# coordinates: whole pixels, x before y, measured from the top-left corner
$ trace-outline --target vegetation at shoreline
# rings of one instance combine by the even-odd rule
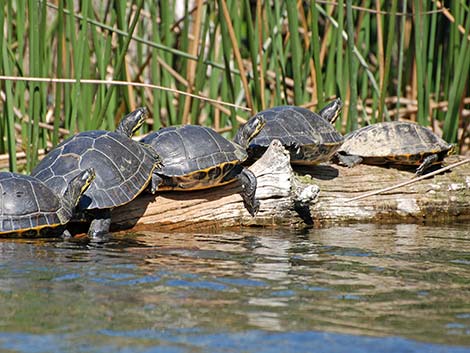
[[[0,19],[4,34],[0,48],[0,137],[0,154],[8,154],[9,169],[30,171],[38,161],[41,151],[49,149],[71,134],[90,129],[114,129],[122,115],[145,104],[152,114],[142,133],[170,125],[191,123],[209,126],[230,136],[240,124],[256,112],[271,106],[293,104],[317,110],[334,97],[342,97],[345,107],[336,127],[343,133],[373,122],[387,120],[412,120],[432,128],[450,142],[458,144],[461,153],[470,149],[470,8],[465,1],[425,1],[421,0],[361,1],[359,7],[351,0],[326,1],[194,0],[128,1],[74,1],[0,0],[4,15]],[[20,153],[26,157],[24,166],[17,164]],[[42,82],[31,78],[45,78]]]

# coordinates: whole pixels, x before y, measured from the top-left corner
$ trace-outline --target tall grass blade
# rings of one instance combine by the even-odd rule
[[[352,9],[352,0],[346,0],[346,13],[347,31],[348,39],[347,43],[349,64],[348,62],[349,71],[350,93],[350,99],[348,113],[348,130],[356,130],[358,125],[357,120],[357,71],[356,58],[353,54],[355,45],[354,44],[354,21]]]
[[[252,62],[253,72],[259,72],[259,90],[255,90],[255,92],[259,92],[260,103],[259,110],[263,110],[266,109],[265,92],[265,83],[266,63],[265,58],[263,54],[263,41],[264,37],[263,32],[264,21],[262,7],[262,0],[257,0],[256,7],[257,36],[258,48],[258,65],[255,65],[255,62]]]
[[[346,95],[347,86],[349,82],[343,79],[345,76],[343,70],[345,65],[343,61],[344,57],[344,53],[343,46],[344,42],[341,34],[344,30],[344,22],[345,18],[344,13],[344,0],[339,0],[338,3],[337,12],[338,24],[336,40],[334,44],[331,45],[332,49],[335,48],[334,52],[336,53],[336,71],[334,76],[336,85],[339,89],[339,96],[345,99]]]
[[[297,6],[293,6],[293,4],[291,4],[285,8],[287,8],[288,22],[290,37],[289,39],[291,52],[291,65],[293,74],[294,84],[294,102],[297,106],[304,102],[303,90],[302,73],[302,61],[303,53],[302,48],[300,43],[298,11]]]
[[[319,106],[322,107],[324,104],[325,97],[324,96],[323,82],[322,71],[322,67],[320,59],[320,38],[318,26],[319,16],[317,7],[316,0],[312,0],[310,4],[311,20],[311,24],[312,38],[311,42],[312,50],[312,56],[314,64],[315,74],[315,84],[317,101]]]
[[[255,31],[255,24],[261,26],[261,18],[255,17],[255,23],[252,22],[253,16],[251,9],[251,4],[249,0],[245,0],[244,3],[244,8],[243,8],[247,15],[247,42],[251,60],[252,66],[253,84],[255,93],[256,91],[260,95],[254,95],[253,100],[254,110],[259,111],[263,104],[261,102],[263,93],[261,88],[259,71],[257,70],[258,64],[261,68],[261,62],[258,61],[258,43],[262,40],[259,37],[259,31]],[[259,0],[257,2],[257,8],[258,6]]]
[[[402,94],[402,84],[403,74],[404,58],[405,36],[406,20],[407,22],[406,16],[402,15],[400,19],[400,31],[398,53],[397,78],[396,92],[397,100],[396,109],[395,120],[398,120],[401,102],[400,103],[400,98]],[[402,0],[401,12],[402,14],[406,13],[407,7],[407,0]]]
[[[6,118],[5,120],[6,122],[4,129],[6,133],[7,149],[9,152],[9,167],[11,171],[17,171],[16,154],[16,138],[15,134],[13,104],[14,99],[13,98],[12,85],[12,81],[5,81],[5,99],[3,113]],[[7,75],[11,74],[12,70],[11,67],[11,63],[6,49],[7,47],[5,37],[2,40],[2,47],[1,51],[2,57],[2,71]],[[0,20],[1,25],[2,20]]]
[[[202,18],[204,13],[205,8],[203,0],[197,0],[196,9],[197,7],[195,19],[192,30],[193,38],[189,47],[189,53],[197,57],[197,53],[199,52],[200,32],[201,34]],[[199,59],[198,62],[193,61],[189,61],[187,66],[186,73],[186,78],[188,82],[187,92],[192,94],[196,78],[197,63],[201,61]],[[187,96],[184,101],[182,118],[183,120],[183,124],[187,124],[191,122],[190,116],[191,98]]]
[[[139,16],[143,5],[143,0],[139,0],[132,21],[131,25],[129,29],[129,33],[125,40],[121,49],[117,60],[115,64],[113,78],[118,80],[122,68],[125,63],[125,58],[130,42],[132,38],[132,35],[139,20]],[[114,89],[115,86],[111,85],[108,89],[105,96],[104,101],[99,111],[98,117],[98,121],[94,124],[94,129],[98,128],[102,124],[110,102],[113,97]]]
[[[426,31],[422,13],[425,11],[425,2],[418,0],[414,0],[413,8],[414,12],[415,27],[414,32],[416,68],[417,86],[416,84],[418,106],[417,121],[421,124],[426,124],[426,120],[427,114],[425,101],[426,97],[425,78],[425,64],[423,54],[425,51],[425,41]]]
[[[208,67],[205,63],[205,53],[206,45],[205,39],[208,38],[208,33],[210,26],[210,17],[206,15],[206,11],[204,11],[204,15],[205,19],[202,31],[202,44],[199,49],[199,59],[195,68],[196,72],[195,71],[194,91],[197,93],[202,92],[206,81],[206,76]],[[202,116],[199,108],[201,101],[197,99],[192,100],[192,105],[190,111],[191,118],[190,121],[192,124],[203,123],[200,121],[198,121],[198,117]],[[208,115],[210,120],[205,123],[210,125],[214,124],[214,116]]]
[[[378,110],[378,118],[384,120],[383,113],[384,115],[385,100],[388,90],[390,73],[392,57],[392,53],[395,37],[395,21],[397,10],[398,3],[397,0],[392,0],[390,12],[390,17],[388,22],[387,35],[387,41],[385,54],[384,71],[384,75],[383,79],[379,105]],[[386,117],[388,121],[389,119],[388,113]]]
[[[33,123],[29,126],[26,144],[27,158],[27,170],[30,171],[35,165],[37,161],[37,155],[39,139],[39,123],[44,111],[45,104],[41,100],[41,93],[45,93],[43,84],[34,82],[29,84],[29,93],[30,97],[28,114],[29,120]],[[39,2],[30,0],[28,5],[29,7],[29,38],[30,48],[29,65],[32,75],[42,77],[42,67],[41,63],[43,58],[41,48],[40,34],[44,34],[41,24],[41,17],[42,9]]]
[[[221,7],[227,30],[231,43],[232,48],[237,64],[238,68],[240,72],[240,76],[243,86],[245,93],[245,97],[248,108],[253,112],[253,103],[250,90],[248,85],[247,78],[238,43],[232,23],[230,13],[228,9],[227,4],[225,0],[219,0],[219,6]]]
[[[450,88],[449,99],[449,104],[446,116],[445,117],[443,138],[449,142],[457,142],[457,135],[459,124],[459,112],[460,104],[466,84],[468,84],[468,77],[470,69],[470,42],[469,38],[470,32],[470,15],[467,15],[465,27],[465,33],[462,39],[457,63],[454,71],[460,73],[455,78]]]
[[[226,100],[231,101],[235,101],[236,97],[235,87],[230,70],[227,69],[225,72],[226,82],[224,79],[221,89],[221,94]],[[231,64],[231,59],[232,49],[231,45],[232,41],[223,40],[222,43],[222,49],[223,59],[227,68],[229,68]],[[225,20],[226,16],[224,15],[223,11],[218,11],[218,18],[220,27],[221,37],[224,38],[229,38],[229,33],[227,21]],[[235,111],[231,108],[230,116],[232,123],[236,123],[236,116]],[[219,0],[219,7],[224,6],[220,3],[224,0]]]

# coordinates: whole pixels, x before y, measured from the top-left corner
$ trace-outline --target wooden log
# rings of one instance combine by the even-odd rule
[[[350,198],[407,181],[415,177],[413,172],[377,166],[359,165],[353,168],[340,167],[336,165],[328,166],[320,166],[310,171],[321,191],[318,201],[312,208],[316,224],[352,222],[375,222],[379,223],[394,222],[450,222],[465,221],[470,220],[470,162],[449,171],[392,191],[355,201],[347,202]],[[446,165],[464,160],[464,156],[452,156],[445,160]]]
[[[334,164],[327,164],[298,169],[294,172],[290,164],[289,154],[278,141],[274,141],[262,158],[249,167],[257,177],[258,182],[257,197],[260,201],[260,209],[256,217],[251,217],[244,207],[240,192],[240,185],[236,182],[220,187],[198,191],[176,192],[163,192],[156,195],[144,194],[132,202],[113,211],[113,230],[129,229],[140,230],[147,229],[162,231],[208,229],[242,226],[290,226],[323,225],[331,223],[370,222],[407,222],[436,221],[451,222],[470,219],[470,164],[463,165],[451,171],[387,193],[352,202],[346,202],[352,197],[399,183],[414,177],[413,173],[392,168],[362,165],[351,168],[342,167]],[[463,159],[460,155],[447,158],[447,164]]]

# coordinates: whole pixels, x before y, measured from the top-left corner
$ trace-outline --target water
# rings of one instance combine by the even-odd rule
[[[94,245],[53,240],[0,240],[0,352],[257,352],[470,352],[470,226],[434,227],[411,225],[356,225],[302,231],[280,230],[257,228],[213,234],[165,234],[154,232],[118,235],[110,243]]]

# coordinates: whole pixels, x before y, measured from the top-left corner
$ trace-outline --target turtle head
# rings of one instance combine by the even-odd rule
[[[320,110],[319,115],[328,121],[332,124],[334,123],[339,116],[341,112],[343,106],[342,102],[340,98],[337,98],[328,104]]]
[[[256,137],[266,124],[266,120],[262,114],[257,114],[251,118],[242,126],[240,128],[235,138],[235,142],[241,146],[246,149],[248,146],[252,139]]]
[[[447,155],[449,156],[455,153],[456,151],[456,146],[453,144],[449,144],[449,150],[447,151]]]
[[[146,107],[141,107],[123,117],[121,121],[116,129],[116,132],[129,137],[132,137],[133,135],[143,124],[148,115],[148,111]]]
[[[95,172],[93,168],[89,168],[81,172],[72,179],[69,183],[63,197],[64,205],[67,205],[71,210],[76,207],[79,201],[81,196],[84,194],[95,178]]]

